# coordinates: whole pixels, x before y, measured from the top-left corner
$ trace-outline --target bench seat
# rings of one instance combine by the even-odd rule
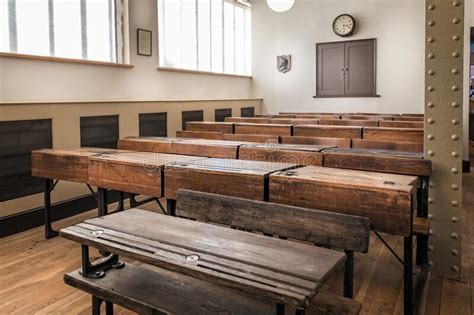
[[[112,269],[107,272],[105,277],[100,279],[85,278],[80,275],[79,270],[64,275],[64,283],[104,300],[142,314],[229,314],[238,315],[257,314],[268,315],[275,314],[275,304],[259,301],[230,290],[198,279],[155,267],[147,266],[134,266],[127,264],[125,268],[117,270]],[[361,306],[357,301],[330,294],[322,293],[315,297],[306,314],[359,314]]]

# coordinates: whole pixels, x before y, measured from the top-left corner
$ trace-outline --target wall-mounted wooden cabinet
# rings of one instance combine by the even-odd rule
[[[316,44],[316,97],[372,97],[377,96],[376,91],[376,39],[368,39],[366,40],[361,40],[327,43],[320,43]]]

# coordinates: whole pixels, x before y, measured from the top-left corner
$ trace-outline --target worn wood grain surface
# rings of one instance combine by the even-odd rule
[[[224,134],[223,137],[224,140],[233,141],[249,142],[262,143],[279,143],[279,136],[265,135],[261,135],[241,134]]]
[[[393,116],[391,115],[345,115],[341,116],[341,119],[364,120],[393,120]]]
[[[335,120],[322,120],[320,121],[320,125],[333,125],[352,126],[375,127],[378,127],[379,121],[377,120],[367,120],[347,119],[339,119]]]
[[[257,134],[264,135],[287,136],[292,136],[292,125],[278,124],[263,124],[241,123],[237,123],[235,126],[235,134]]]
[[[220,140],[224,140],[224,135],[222,132],[218,132],[198,131],[177,131],[176,133],[176,137],[179,138],[194,138],[201,139]]]
[[[225,120],[225,122],[241,123],[261,123],[268,124],[271,118],[250,117],[226,117]]]
[[[365,149],[373,149],[388,150],[408,152],[419,153],[423,153],[423,143],[417,142],[411,142],[389,141],[372,140],[362,139],[352,139],[352,148]]]
[[[424,137],[424,129],[404,128],[377,128],[367,127],[363,129],[363,139],[384,141],[405,142],[412,142],[423,143]]]
[[[351,139],[347,138],[339,138],[317,137],[304,137],[294,136],[290,137],[286,136],[281,138],[281,144],[291,144],[314,145],[320,145],[324,146],[325,145],[329,146],[342,147],[347,147],[347,148],[351,147]]]
[[[380,121],[379,126],[380,127],[399,128],[410,128],[423,129],[424,127],[424,122],[422,121],[401,121],[395,120],[393,121]]]
[[[293,127],[293,136],[312,137],[320,137],[341,138],[358,139],[362,138],[362,127],[352,126],[326,126],[302,125],[298,125]]]
[[[369,218],[373,229],[397,235],[407,236],[411,233],[412,225],[412,203],[415,192],[420,183],[418,177],[401,175],[330,168],[326,167],[310,166],[276,173],[270,175],[270,202],[285,204],[309,208],[356,215]]]
[[[228,133],[230,134],[234,133],[234,123],[228,122],[187,122],[186,125],[186,130],[189,131],[200,131],[217,132]]]

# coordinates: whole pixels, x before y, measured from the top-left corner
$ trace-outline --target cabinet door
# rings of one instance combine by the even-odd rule
[[[371,96],[375,95],[375,40],[371,39],[372,40],[354,41],[345,43],[345,96]]]
[[[317,96],[339,96],[344,95],[344,70],[343,72],[344,64],[344,43],[333,43],[317,44]]]

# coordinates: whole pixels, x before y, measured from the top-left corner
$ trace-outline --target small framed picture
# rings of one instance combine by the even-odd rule
[[[137,29],[137,54],[139,55],[148,56],[152,56],[152,32],[148,30],[141,29]]]

